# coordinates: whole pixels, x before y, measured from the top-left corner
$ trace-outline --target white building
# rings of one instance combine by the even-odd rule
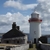
[[[30,32],[29,37],[29,41],[33,41],[31,42],[36,43],[38,39],[39,37],[40,39],[41,33],[41,24],[42,20],[39,18],[39,14],[35,13],[32,13],[31,16],[30,20],[29,18],[30,28]]]

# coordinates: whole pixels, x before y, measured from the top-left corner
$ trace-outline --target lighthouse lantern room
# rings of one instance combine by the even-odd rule
[[[35,13],[32,13],[31,16],[30,20],[29,18],[30,28],[30,32],[29,37],[29,41],[33,41],[31,42],[35,43],[39,40],[37,39],[40,38],[41,34],[41,24],[42,20],[39,18],[39,14]]]

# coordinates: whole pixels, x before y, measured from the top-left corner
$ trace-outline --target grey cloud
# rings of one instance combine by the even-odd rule
[[[4,15],[0,15],[0,32],[5,32],[9,30],[12,26],[12,23],[15,22],[17,22],[15,23],[21,27],[21,30],[25,30],[24,32],[27,31],[25,32],[30,32],[28,30],[30,29],[28,29],[29,23],[28,25],[28,20],[30,16],[28,15],[25,16],[19,12],[15,13],[13,13],[13,14],[9,12],[10,13],[8,13]],[[5,29],[5,30],[3,29],[4,27]],[[12,20],[9,20],[10,19]],[[5,28],[5,27],[6,27],[7,28]],[[27,29],[27,30],[26,30],[26,29]]]
[[[7,26],[11,24],[9,23],[0,22],[0,26]]]

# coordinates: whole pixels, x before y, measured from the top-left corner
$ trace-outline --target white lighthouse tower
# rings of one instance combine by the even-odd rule
[[[29,18],[30,28],[30,32],[29,37],[29,41],[33,41],[31,42],[36,43],[38,39],[41,35],[41,24],[42,20],[39,18],[39,14],[35,13],[32,13],[31,16],[30,20]]]

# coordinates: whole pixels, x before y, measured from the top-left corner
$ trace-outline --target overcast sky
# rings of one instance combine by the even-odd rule
[[[50,34],[50,0],[0,0],[0,33],[4,33],[11,29],[12,25],[13,22],[17,22],[15,23],[20,26],[20,30],[26,33],[29,33],[30,26],[29,25],[28,19],[31,17],[31,13],[34,12],[39,13],[40,14],[40,18],[43,20],[41,24],[41,28],[42,34]]]

